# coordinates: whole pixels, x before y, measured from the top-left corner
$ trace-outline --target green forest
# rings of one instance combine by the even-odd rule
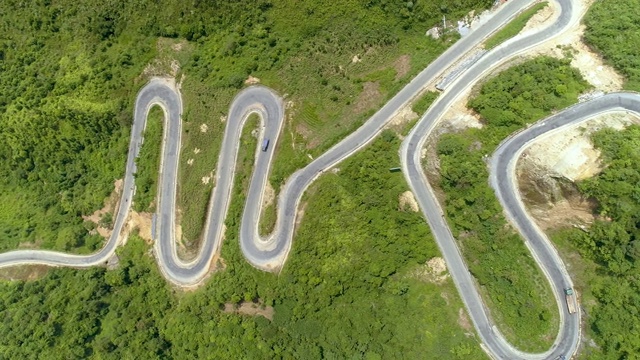
[[[546,57],[539,57],[505,70],[481,85],[477,95],[470,100],[468,105],[482,117],[484,126],[480,129],[470,129],[463,132],[442,134],[437,145],[440,168],[440,178],[436,185],[446,193],[445,210],[448,221],[457,239],[470,270],[478,282],[485,300],[493,310],[492,315],[507,338],[515,345],[524,350],[542,352],[551,346],[558,330],[558,317],[555,303],[548,301],[553,297],[546,279],[538,268],[518,233],[506,223],[500,204],[488,183],[489,175],[485,156],[492,153],[502,139],[517,130],[577,101],[577,96],[589,87],[578,71],[570,66],[569,61]]]
[[[584,38],[588,44],[601,53],[626,79],[625,89],[640,91],[640,52],[637,46],[640,41],[640,24],[638,17],[639,0],[608,0],[606,1],[596,1],[589,10],[584,20],[586,27]]]
[[[270,180],[277,192],[288,175],[347,135],[457,38],[453,32],[436,41],[423,35],[444,16],[452,19],[491,6],[493,0],[425,0],[398,2],[384,0],[310,1],[274,0],[227,1],[3,0],[0,16],[0,202],[0,252],[26,246],[86,253],[99,249],[103,240],[82,217],[101,207],[123,173],[136,92],[153,75],[175,76],[180,82],[185,108],[180,198],[185,246],[197,245],[211,186],[203,186],[200,179],[214,169],[228,105],[250,75],[286,97],[288,117]],[[451,279],[435,282],[424,262],[439,255],[422,215],[399,206],[399,195],[408,189],[401,174],[387,171],[398,164],[399,139],[389,130],[371,145],[340,165],[339,171],[320,177],[303,199],[305,213],[286,266],[278,276],[257,271],[246,263],[236,242],[254,150],[242,152],[219,268],[201,288],[189,293],[171,288],[161,276],[146,242],[134,235],[118,252],[120,263],[116,269],[51,269],[39,280],[0,281],[0,358],[110,358],[365,359],[417,358],[485,359]],[[469,105],[485,119],[484,129],[444,135],[438,144],[447,217],[496,320],[509,339],[524,349],[544,350],[552,343],[556,330],[555,305],[548,303],[548,288],[518,236],[507,229],[498,204],[489,186],[483,157],[511,132],[571,103],[588,86],[566,61],[539,57],[509,70],[486,83]],[[629,359],[640,353],[638,313],[639,203],[638,126],[621,132],[605,130],[593,136],[608,167],[596,177],[578,184],[580,191],[598,202],[598,221],[587,231],[560,229],[552,236],[562,251],[578,250],[583,271],[575,277],[586,311],[587,333],[598,346],[586,348],[584,358]],[[586,16],[585,40],[627,78],[626,89],[640,90],[638,0],[596,1]],[[162,113],[153,109],[139,166],[135,210],[153,211]],[[438,94],[426,93],[413,107],[422,114]],[[247,124],[242,148],[256,147]],[[9,280],[13,269],[0,272]]]
[[[341,164],[339,172],[324,176],[313,186],[303,203],[306,209],[318,209],[305,214],[288,263],[279,276],[254,269],[244,261],[236,238],[254,153],[250,148],[257,143],[246,128],[240,157],[242,161],[230,210],[227,238],[222,253],[225,265],[195,292],[175,292],[161,276],[147,245],[135,235],[118,252],[120,263],[117,269],[94,268],[89,270],[55,269],[38,281],[0,282],[0,358],[74,358],[119,359],[127,358],[294,359],[417,359],[425,356],[452,359],[485,358],[467,318],[467,325],[458,325],[465,315],[455,287],[448,277],[434,284],[424,262],[439,254],[421,213],[399,208],[398,196],[408,189],[401,173],[391,173],[387,169],[397,163],[397,153],[400,142],[395,134],[387,131],[369,147]],[[233,314],[244,303],[255,303],[265,316],[250,316]]]

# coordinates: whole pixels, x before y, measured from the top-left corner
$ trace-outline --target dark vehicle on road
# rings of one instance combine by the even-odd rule
[[[269,139],[264,139],[262,145],[262,151],[264,152],[268,149],[269,143]]]

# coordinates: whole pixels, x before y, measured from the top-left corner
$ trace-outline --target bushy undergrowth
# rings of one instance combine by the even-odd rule
[[[526,10],[485,41],[485,48],[489,50],[493,48],[518,34],[518,33],[522,31],[530,19],[542,9],[548,6],[548,2],[544,2],[536,3],[530,8]]]
[[[136,192],[134,198],[134,210],[139,211],[146,211],[153,212],[155,209],[155,205],[157,193],[158,177],[160,162],[164,122],[164,112],[159,106],[155,106],[150,109],[144,133],[144,141],[140,151],[138,159],[136,160],[137,172],[135,176],[136,180]]]

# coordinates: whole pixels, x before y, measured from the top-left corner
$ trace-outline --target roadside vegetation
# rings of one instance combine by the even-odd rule
[[[262,237],[272,233],[275,226],[277,219],[277,209],[276,205],[279,199],[274,198],[272,202],[263,208],[260,220],[259,227],[259,233]]]
[[[600,52],[607,61],[626,78],[624,89],[640,91],[640,52],[636,44],[640,43],[640,23],[638,19],[637,10],[640,6],[640,0],[610,0],[593,2],[584,19],[586,27],[584,38],[587,43],[596,50]]]
[[[440,164],[440,186],[446,195],[445,206],[446,215],[454,235],[458,240],[471,272],[478,282],[484,299],[492,310],[491,314],[508,340],[522,350],[531,351],[543,351],[549,348],[554,341],[558,328],[558,317],[555,303],[547,281],[537,266],[518,233],[507,224],[500,205],[488,183],[488,170],[485,156],[492,153],[499,143],[511,133],[557,110],[577,102],[577,96],[589,88],[578,71],[570,66],[569,61],[540,56],[502,72],[482,85],[477,95],[467,104],[482,117],[484,125],[481,129],[469,129],[459,133],[448,133],[441,136],[437,148]]]
[[[435,100],[436,100],[440,93],[433,91],[428,91],[419,97],[412,105],[412,110],[421,117],[428,109]]]
[[[509,39],[515,36],[523,30],[529,20],[537,13],[544,8],[549,5],[548,2],[544,1],[535,4],[528,9],[524,11],[500,30],[486,40],[484,45],[485,49],[489,50]]]
[[[397,162],[397,150],[401,141],[387,130],[366,149],[344,162],[337,173],[324,174],[312,187],[303,202],[305,213],[289,260],[279,276],[256,270],[244,261],[238,242],[239,224],[252,169],[256,139],[249,134],[255,124],[245,126],[239,158],[240,164],[230,211],[227,234],[218,271],[197,292],[175,293],[161,276],[144,242],[135,235],[119,252],[120,264],[114,271],[97,268],[88,270],[54,269],[42,279],[30,282],[0,282],[0,358],[26,358],[54,354],[60,358],[98,358],[109,359],[157,357],[175,359],[192,358],[309,359],[332,358],[374,359],[435,357],[445,359],[487,358],[478,343],[453,283],[445,274],[432,274],[425,262],[439,254],[421,213],[399,207],[399,195],[408,190],[401,173],[390,173],[388,168]],[[233,314],[253,302],[262,315]]]
[[[584,359],[632,359],[640,352],[640,339],[636,334],[640,321],[637,315],[640,310],[640,236],[639,228],[640,216],[640,126],[634,125],[622,131],[606,129],[592,134],[592,141],[602,153],[602,158],[606,166],[602,172],[594,177],[577,183],[578,188],[584,196],[597,201],[596,220],[586,231],[571,227],[555,230],[553,238],[565,253],[579,253],[578,257],[573,256],[571,265],[583,270],[576,274],[583,312],[588,325],[587,333],[598,346],[588,346],[584,352]]]
[[[158,106],[153,106],[149,112],[144,133],[144,141],[140,150],[139,156],[136,162],[137,168],[137,172],[135,176],[136,190],[134,200],[133,209],[138,212],[154,212],[155,210],[158,180],[163,132],[164,122],[164,111]]]

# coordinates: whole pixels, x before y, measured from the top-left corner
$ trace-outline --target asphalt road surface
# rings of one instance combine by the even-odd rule
[[[244,256],[253,266],[268,271],[275,271],[283,265],[291,247],[298,204],[306,188],[321,174],[369,143],[398,111],[421,92],[425,85],[432,82],[497,29],[531,4],[534,0],[514,0],[504,4],[491,20],[460,40],[425,69],[356,131],[288,179],[279,196],[276,227],[270,236],[261,239],[258,233],[258,224],[265,185],[284,118],[283,100],[267,87],[255,86],[247,88],[238,94],[231,105],[216,171],[215,185],[210,202],[203,242],[197,257],[189,262],[181,260],[177,254],[175,236],[175,217],[178,168],[181,144],[181,96],[171,83],[161,79],[153,79],[139,92],[136,103],[122,196],[115,221],[113,234],[103,249],[93,255],[78,255],[38,250],[19,250],[0,254],[0,267],[28,264],[41,264],[53,266],[86,267],[103,265],[113,254],[119,242],[135,190],[134,175],[136,171],[135,160],[138,155],[149,109],[154,105],[160,105],[165,112],[165,122],[159,185],[155,250],[160,268],[167,279],[176,284],[187,286],[201,282],[209,271],[213,257],[219,251],[232,188],[241,131],[246,118],[253,112],[261,118],[260,139],[270,139],[266,152],[257,147],[255,165],[242,216],[240,242]],[[562,289],[571,285],[571,280],[555,250],[524,211],[513,178],[514,164],[523,147],[538,136],[585,120],[598,113],[622,109],[640,113],[640,96],[627,93],[610,94],[570,108],[505,141],[492,158],[491,182],[509,218],[522,233],[526,243],[552,285],[561,317],[561,327],[553,348],[542,354],[524,354],[508,344],[489,320],[476,288],[420,166],[420,151],[429,134],[448,106],[490,69],[563,31],[575,20],[571,0],[559,0],[562,10],[554,24],[534,35],[513,39],[486,54],[449,86],[421,119],[403,143],[401,153],[403,171],[430,226],[485,349],[492,357],[504,359],[545,359],[574,353],[579,341],[579,315],[568,315],[563,301]]]

